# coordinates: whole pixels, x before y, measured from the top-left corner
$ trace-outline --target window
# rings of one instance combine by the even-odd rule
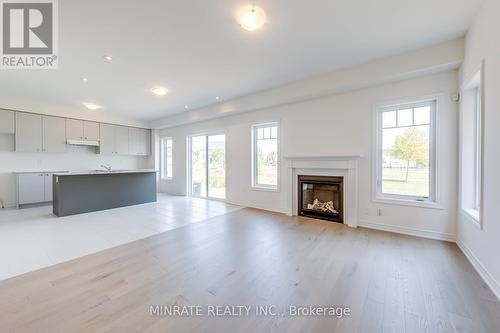
[[[172,138],[163,138],[161,142],[161,162],[160,160],[161,168],[161,177],[164,179],[172,179],[173,174],[172,171],[172,166],[173,158],[172,160],[173,146],[173,142]]]
[[[474,168],[475,166],[474,175],[474,209],[479,211],[481,206],[481,185],[482,145],[482,139],[481,141],[482,133],[482,106],[481,89],[479,85],[473,91],[475,103],[473,110],[474,114],[474,127],[475,131],[474,136]]]
[[[278,190],[279,180],[279,127],[277,123],[257,125],[252,127],[252,179],[252,183],[253,187],[274,190]]]
[[[482,70],[481,68],[473,77],[462,89],[461,96],[460,154],[461,163],[460,174],[461,196],[461,210],[480,226],[480,216],[482,196],[482,172],[483,138],[483,103]]]
[[[377,111],[377,124],[376,189],[376,199],[387,199],[420,202],[436,202],[435,153],[436,149],[435,136],[436,100],[381,107]]]

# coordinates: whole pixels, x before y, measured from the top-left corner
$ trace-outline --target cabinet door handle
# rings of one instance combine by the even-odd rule
[[[43,176],[43,174],[38,175],[41,176]]]

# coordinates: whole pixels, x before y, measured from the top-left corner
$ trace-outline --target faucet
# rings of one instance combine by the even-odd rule
[[[107,164],[108,165],[100,165],[100,167],[101,167],[105,169],[106,169],[107,172],[111,172],[112,170],[112,169],[111,165]]]

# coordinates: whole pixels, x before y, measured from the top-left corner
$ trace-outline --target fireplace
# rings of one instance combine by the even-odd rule
[[[322,219],[339,223],[343,223],[343,177],[324,176],[298,175],[298,215]]]

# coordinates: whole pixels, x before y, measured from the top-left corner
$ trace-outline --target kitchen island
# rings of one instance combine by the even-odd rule
[[[115,208],[157,201],[156,178],[156,171],[148,169],[140,169],[138,170],[98,171],[82,172],[54,173],[53,178],[53,213],[57,216],[65,216]]]

